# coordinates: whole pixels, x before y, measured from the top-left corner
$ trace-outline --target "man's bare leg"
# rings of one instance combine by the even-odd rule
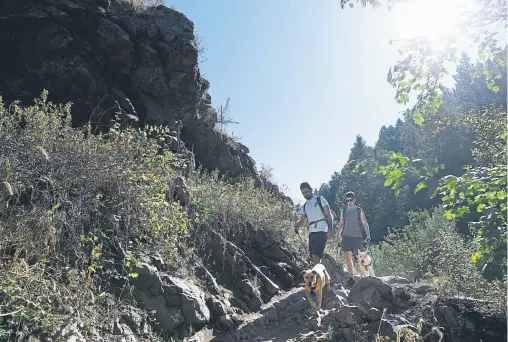
[[[347,280],[347,284],[349,285],[353,285],[354,283],[354,271],[353,266],[354,268],[353,260],[353,256],[351,251],[347,252],[345,252],[346,264],[347,270],[349,275],[349,279]]]
[[[350,250],[349,252],[345,252],[346,264],[347,270],[351,278],[352,276],[353,278],[353,258],[352,253]]]

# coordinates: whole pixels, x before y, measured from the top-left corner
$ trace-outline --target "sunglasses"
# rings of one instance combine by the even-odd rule
[[[353,201],[355,199],[353,198],[346,198],[346,202],[348,202],[348,203]]]

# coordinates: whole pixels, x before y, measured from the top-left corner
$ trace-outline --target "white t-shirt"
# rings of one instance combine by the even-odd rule
[[[313,196],[313,198],[307,201],[305,205],[305,212],[302,206],[302,214],[307,214],[307,223],[318,221],[317,223],[309,225],[309,232],[328,232],[328,224],[323,213],[320,208],[317,202],[317,196]],[[329,205],[325,198],[321,197],[321,203],[323,207],[330,206]],[[324,220],[320,222],[319,220]]]

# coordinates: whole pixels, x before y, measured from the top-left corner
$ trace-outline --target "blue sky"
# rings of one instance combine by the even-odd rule
[[[404,34],[395,13],[369,8],[340,9],[339,0],[321,0],[318,5],[311,1],[267,0],[213,0],[204,1],[176,0],[165,3],[174,6],[194,22],[196,32],[202,39],[206,48],[204,56],[207,60],[200,65],[202,73],[211,83],[210,93],[214,107],[222,104],[230,97],[231,117],[240,124],[229,125],[229,130],[249,148],[258,166],[265,164],[271,166],[277,183],[289,187],[288,195],[300,201],[299,183],[306,180],[315,188],[328,181],[332,173],[341,169],[347,160],[356,135],[360,134],[370,145],[375,144],[381,126],[394,124],[404,108],[394,101],[395,92],[386,81],[387,69],[397,61],[396,47],[389,45],[389,40],[399,38]]]

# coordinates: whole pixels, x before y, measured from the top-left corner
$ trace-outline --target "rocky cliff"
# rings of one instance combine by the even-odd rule
[[[217,169],[228,177],[248,176],[256,178],[256,185],[261,185],[256,175],[255,164],[249,153],[248,148],[215,129],[218,119],[208,91],[210,83],[201,76],[198,64],[198,48],[193,31],[195,25],[182,14],[163,5],[143,11],[135,10],[129,1],[112,0],[7,0],[0,3],[0,47],[1,51],[0,70],[0,93],[6,102],[19,100],[28,105],[46,88],[51,101],[58,103],[72,102],[73,125],[82,125],[89,122],[100,127],[106,125],[117,115],[137,125],[168,125],[172,140],[181,140],[194,155],[197,163],[210,170]],[[182,145],[174,144],[174,150],[180,150]]]

